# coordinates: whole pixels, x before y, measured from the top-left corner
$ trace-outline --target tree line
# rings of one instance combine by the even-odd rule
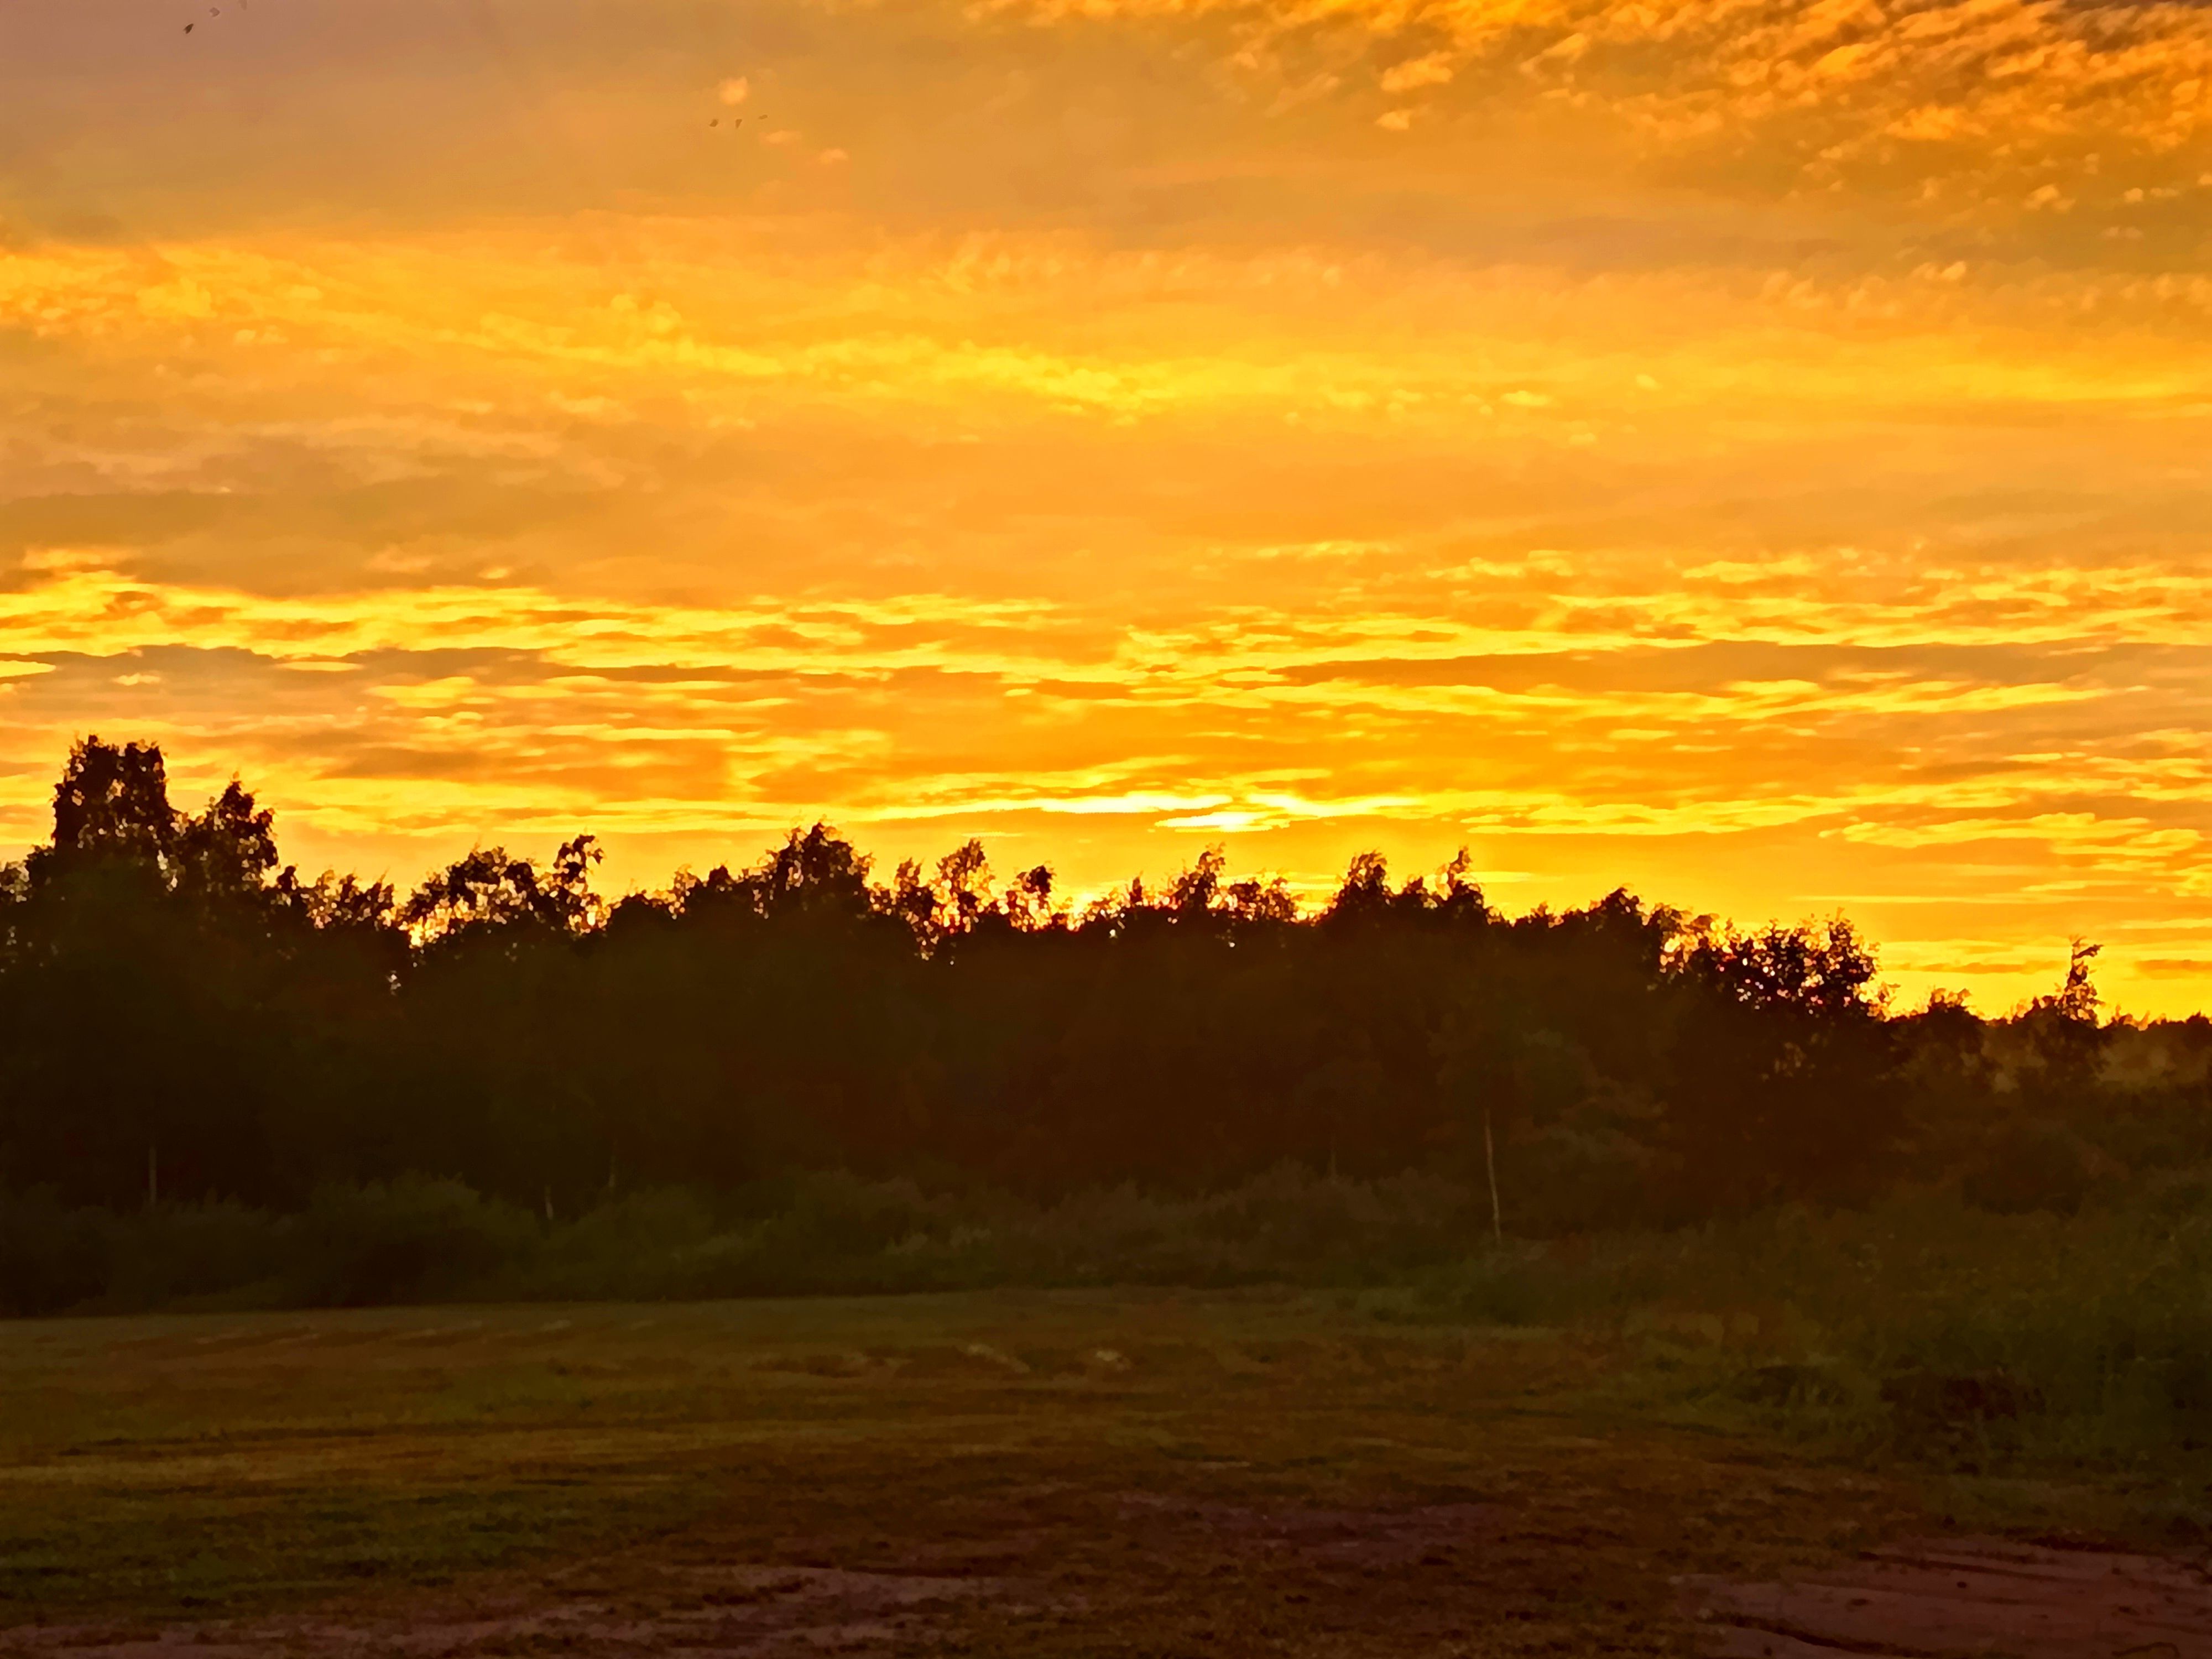
[[[306,879],[280,859],[272,816],[236,781],[195,815],[173,806],[158,746],[76,744],[54,792],[52,838],[0,873],[0,1188],[118,1209],[222,1199],[283,1211],[334,1186],[433,1175],[559,1217],[644,1187],[726,1193],[793,1172],[839,1170],[1046,1197],[1100,1185],[1200,1193],[1285,1166],[1365,1179],[1418,1170],[1469,1183],[1507,1231],[1676,1221],[1785,1200],[1854,1204],[1902,1182],[1952,1182],[2000,1207],[2065,1202],[2111,1169],[2212,1153],[2212,1024],[2102,1022],[2085,945],[2059,990],[2000,1020],[1941,995],[1910,1013],[1890,1008],[1869,945],[1845,919],[1742,931],[1614,891],[1583,908],[1508,915],[1489,902],[1462,854],[1436,874],[1395,880],[1379,854],[1357,857],[1327,903],[1306,912],[1280,882],[1232,878],[1213,851],[1170,880],[1071,907],[1045,865],[997,879],[977,842],[880,879],[867,857],[823,823],[793,832],[759,858],[611,901],[592,884],[599,847],[580,835],[543,861],[479,846],[408,893],[349,875]]]

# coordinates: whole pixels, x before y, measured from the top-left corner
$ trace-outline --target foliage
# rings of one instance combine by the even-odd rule
[[[680,1187],[714,1217],[639,1210],[629,1224],[707,1252],[669,1283],[771,1285],[885,1227],[929,1238],[946,1196],[994,1192],[1043,1214],[1126,1188],[1130,1207],[1260,1190],[1281,1170],[1343,1193],[1407,1177],[1482,1194],[1470,1224],[1524,1238],[1630,1224],[1676,1225],[1795,1203],[1863,1205],[1911,1187],[1947,1188],[1996,1213],[2068,1212],[2139,1174],[2212,1155],[2212,1024],[2100,1023],[2089,945],[2076,944],[2063,988],[2007,1019],[1983,1019],[1954,999],[1902,1015],[1888,1007],[1872,950],[1845,918],[1741,932],[1614,892],[1583,908],[1508,916],[1487,902],[1463,854],[1435,875],[1395,880],[1379,854],[1360,854],[1327,905],[1304,915],[1281,883],[1231,879],[1217,849],[1163,884],[1137,883],[1074,911],[1045,866],[998,878],[978,842],[878,884],[869,860],[824,824],[795,831],[758,859],[610,902],[592,887],[599,847],[580,834],[545,863],[479,847],[406,894],[331,872],[311,881],[280,861],[272,817],[234,780],[197,816],[173,808],[160,750],[84,740],[55,790],[53,838],[0,879],[0,1186],[62,1207],[203,1214],[184,1260],[222,1257],[236,1207],[299,1217],[335,1263],[367,1219],[328,1194],[370,1190],[462,1258],[532,1224],[616,1214],[609,1200]],[[438,1276],[392,1236],[315,1292],[340,1299],[416,1293]],[[1134,1235],[1117,1259],[1146,1273],[1229,1272],[1187,1237],[1157,1259]],[[54,1235],[32,1277],[63,1285],[98,1252]],[[781,1183],[793,1204],[728,1228]],[[854,1180],[845,1210],[823,1209],[842,1170]]]
[[[622,1194],[576,1218],[550,1222],[450,1183],[422,1181],[325,1191],[297,1216],[182,1204],[119,1215],[35,1195],[0,1201],[0,1277],[13,1313],[204,1307],[325,1306],[389,1301],[637,1300],[1153,1285],[1211,1287],[1285,1283],[1334,1289],[1392,1321],[1563,1330],[1602,1353],[1643,1407],[1727,1422],[1749,1418],[1871,1453],[1985,1474],[2038,1468],[2125,1480],[2152,1497],[2199,1476],[2212,1419],[2212,1165],[2091,1194],[2070,1216],[2036,1209],[1996,1216],[1940,1193],[1903,1194],[1857,1211],[1784,1206],[1668,1231],[1620,1231],[1493,1244],[1476,1191],[1422,1176],[1364,1182],[1283,1168],[1222,1191],[1180,1198],[1099,1188],[1042,1202],[979,1188],[961,1191],[830,1172],[767,1183],[720,1208],[699,1194],[670,1189]],[[2201,1486],[2167,1494],[2181,1511],[2210,1521]]]

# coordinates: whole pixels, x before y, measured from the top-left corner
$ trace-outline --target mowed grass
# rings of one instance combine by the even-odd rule
[[[0,1326],[0,1626],[230,1620],[339,1608],[362,1615],[583,1593],[666,1601],[674,1571],[762,1567],[931,1576],[1001,1587],[942,1614],[928,1639],[977,1652],[1334,1651],[1353,1636],[1373,1650],[1683,1652],[1692,1626],[1672,1580],[1685,1572],[1759,1576],[1942,1522],[1925,1488],[1680,1395],[1616,1336],[1398,1321],[1387,1295],[1255,1292],[1024,1292],[641,1306],[520,1306],[64,1321]]]

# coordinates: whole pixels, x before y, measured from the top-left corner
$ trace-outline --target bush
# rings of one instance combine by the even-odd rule
[[[2063,1215],[2075,1214],[2089,1194],[2093,1180],[2088,1152],[2073,1135],[2054,1123],[2014,1124],[2002,1130],[1965,1177],[1962,1192],[1971,1204],[1994,1213],[2009,1215],[2040,1211]]]
[[[278,1279],[285,1257],[283,1222],[271,1215],[228,1202],[163,1207],[136,1216],[113,1218],[107,1226],[112,1238],[109,1268],[100,1297],[101,1304],[118,1310],[150,1309],[187,1299],[213,1297]]]
[[[685,1293],[687,1262],[714,1234],[714,1216],[696,1195],[680,1189],[662,1188],[623,1194],[601,1205],[545,1237],[529,1286],[532,1292],[569,1299],[664,1298]]]
[[[106,1212],[66,1208],[50,1193],[40,1191],[20,1194],[0,1194],[0,1313],[19,1317],[58,1312],[94,1297],[106,1287],[109,1273],[109,1217]]]
[[[356,1188],[326,1188],[317,1193],[307,1211],[290,1225],[285,1299],[300,1305],[346,1306],[453,1298],[462,1292],[492,1295],[526,1277],[541,1242],[538,1224],[521,1209],[482,1196],[460,1182],[418,1177]]]

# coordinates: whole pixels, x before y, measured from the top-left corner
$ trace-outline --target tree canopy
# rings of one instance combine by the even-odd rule
[[[73,748],[54,793],[52,837],[0,878],[0,1183],[114,1206],[211,1196],[294,1206],[324,1184],[432,1174],[559,1212],[635,1183],[726,1188],[806,1168],[941,1175],[1042,1195],[1102,1182],[1202,1189],[1287,1164],[1368,1176],[1417,1170],[1495,1183],[1507,1224],[1554,1228],[1692,1216],[1790,1198],[1846,1203],[1988,1139],[1992,1124],[2095,1081],[2103,1042],[2085,945],[2063,990],[2006,1022],[1983,1022],[1954,1000],[1902,1015],[1889,1008],[1871,946],[1844,918],[1739,931],[1615,890],[1584,908],[1508,916],[1488,902],[1462,853],[1437,872],[1398,880],[1379,854],[1361,854],[1327,903],[1304,912],[1280,881],[1231,878],[1217,848],[1172,878],[1073,905],[1047,865],[999,877],[976,842],[879,881],[871,860],[826,823],[797,830],[756,858],[611,901],[593,885],[599,845],[580,833],[543,862],[492,846],[473,848],[403,896],[386,884],[283,865],[270,814],[235,780],[196,815],[173,807],[159,748],[88,738]]]

